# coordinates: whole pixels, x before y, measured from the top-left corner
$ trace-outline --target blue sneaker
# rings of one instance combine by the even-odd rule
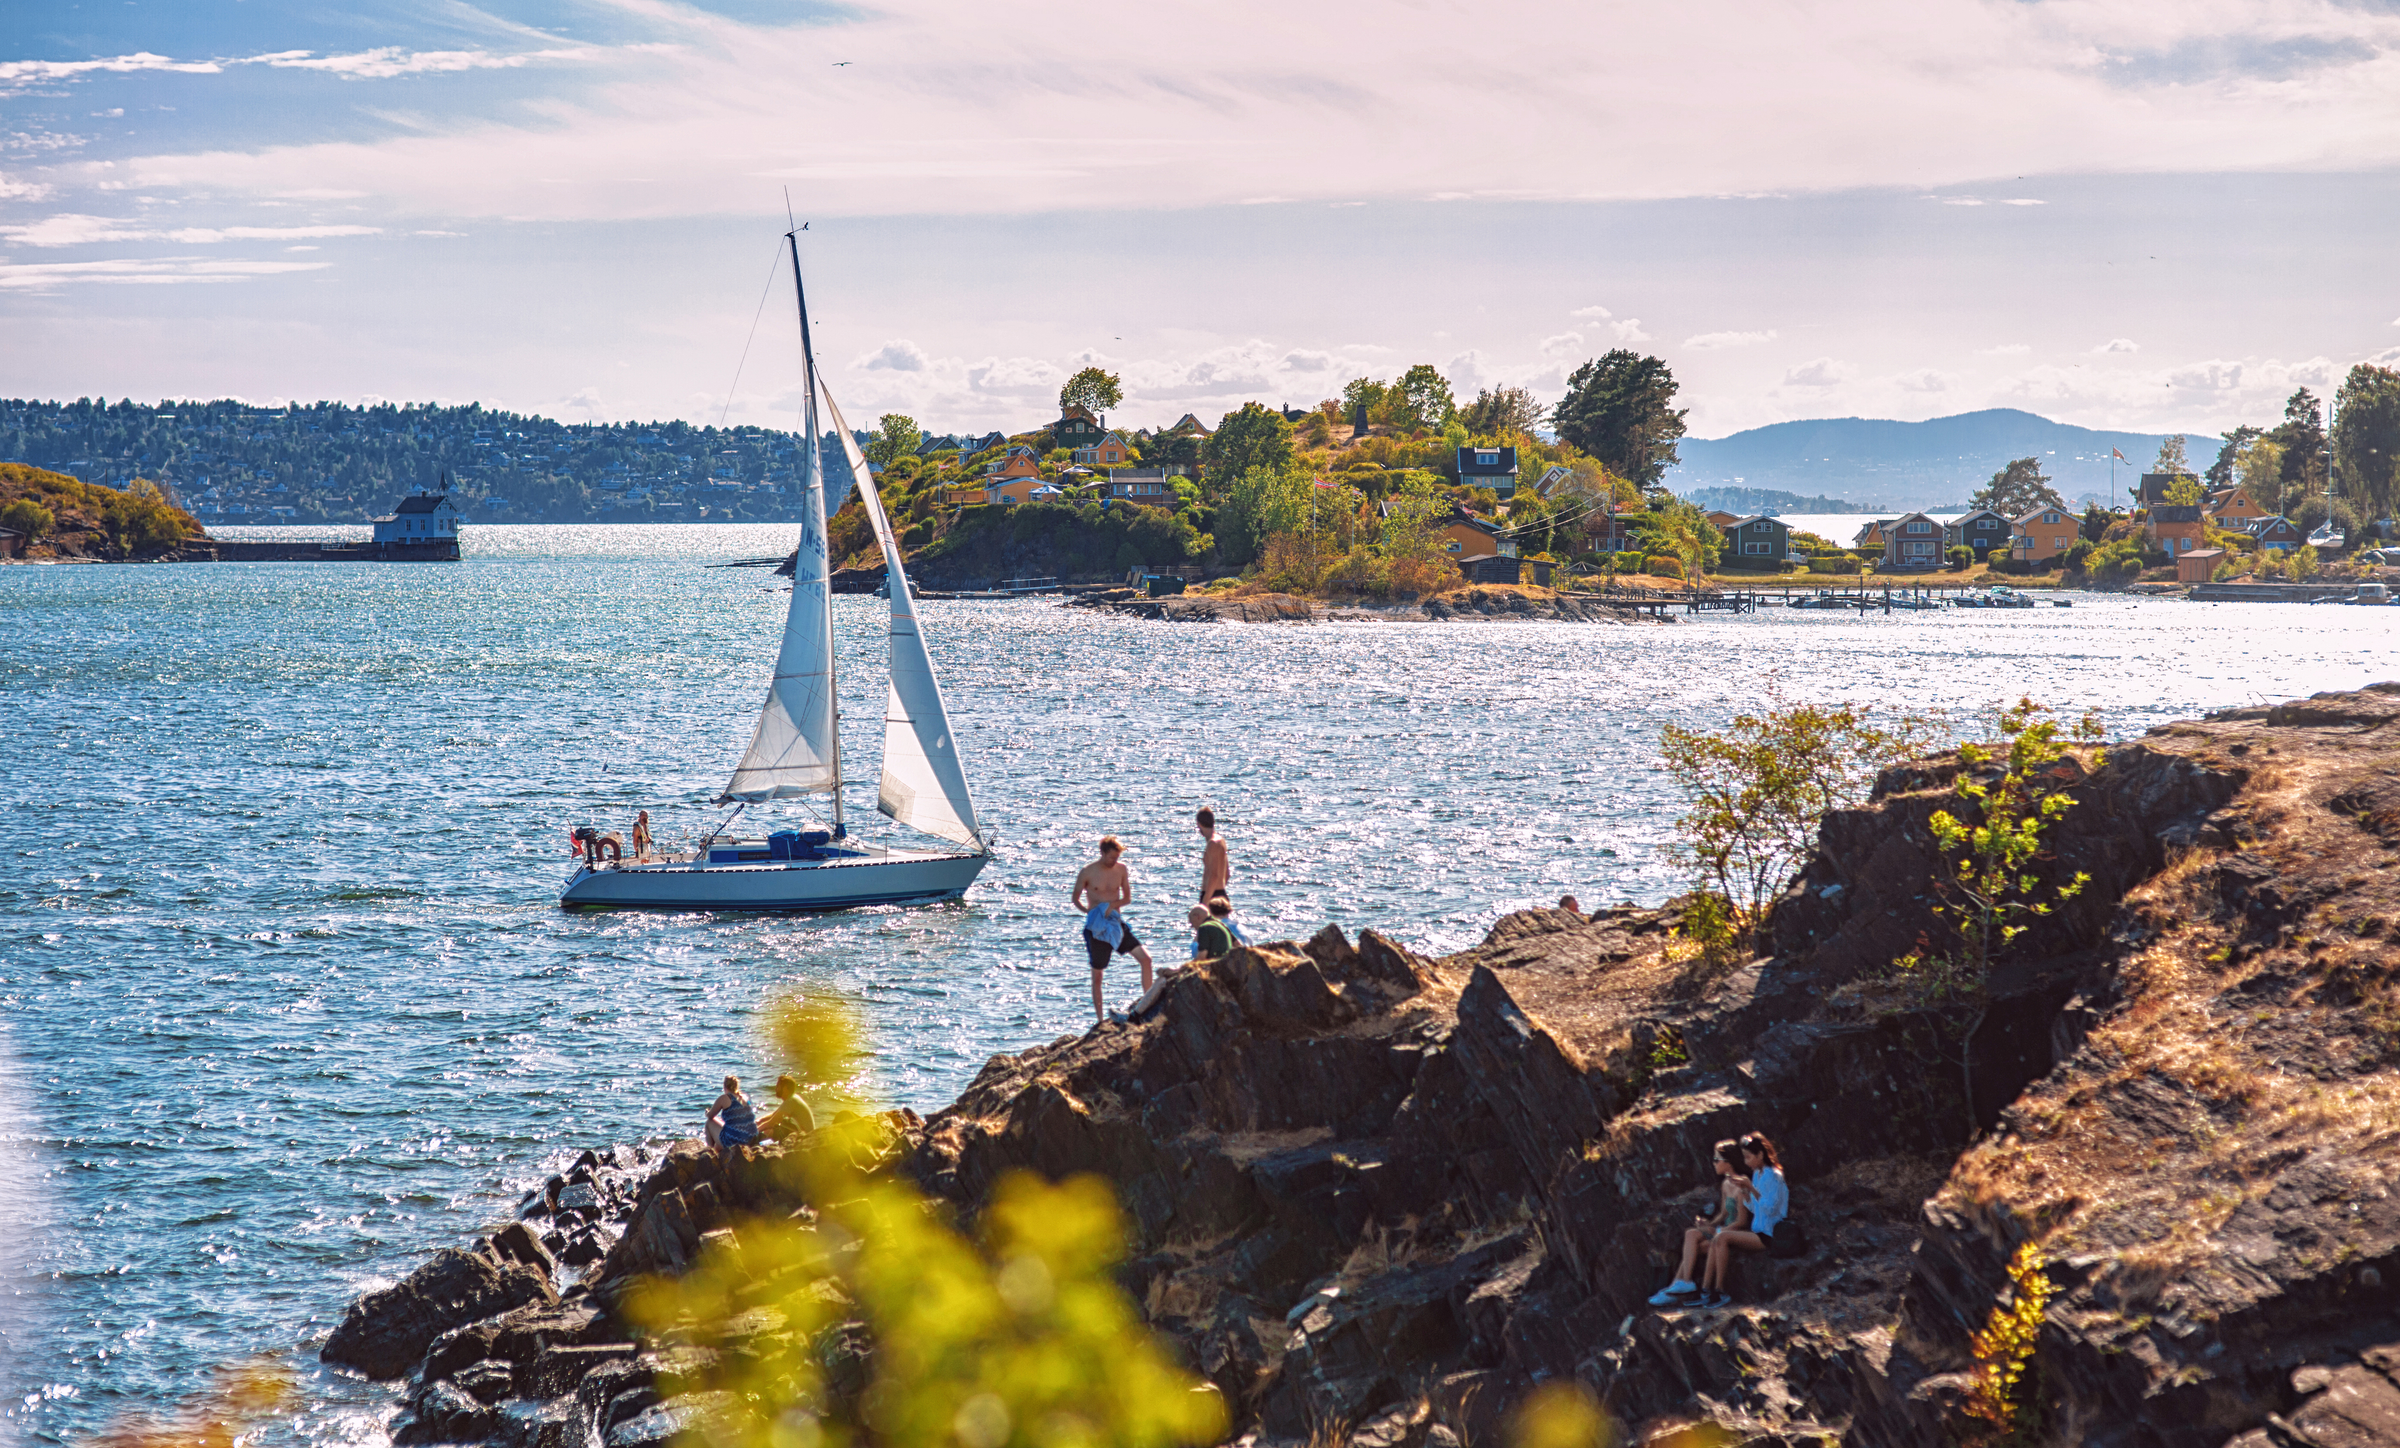
[[[1649,1298],[1650,1305],[1662,1308],[1678,1307],[1692,1305],[1700,1296],[1700,1289],[1692,1282],[1678,1280]]]

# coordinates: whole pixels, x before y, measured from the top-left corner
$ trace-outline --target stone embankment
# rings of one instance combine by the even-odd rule
[[[992,1060],[948,1111],[892,1122],[894,1160],[969,1217],[1004,1172],[1097,1173],[1116,1185],[1137,1241],[1124,1278],[1154,1326],[1225,1393],[1240,1434],[1259,1443],[1352,1442],[1395,1448],[1500,1443],[1505,1411],[1538,1382],[1574,1377],[1644,1432],[1713,1419],[1743,1443],[1912,1448],[1956,1439],[1976,1362],[1970,1339],[2005,1293],[2011,1254],[2037,1241],[2056,1289],[2034,1356],[2028,1441],[2126,1448],[2256,1448],[2400,1442],[2400,1335],[2389,1296],[2400,1267],[2400,1005],[2391,940],[2400,918],[2400,684],[2155,729],[2082,774],[2039,874],[2091,882],[2014,943],[1976,1016],[1905,991],[1890,963],[1945,936],[1927,817],[1959,803],[1954,759],[1886,770],[1869,805],[1827,819],[1820,849],[1775,908],[1755,958],[1711,963],[1681,942],[1674,910],[1522,911],[1463,954],[1425,959],[1371,932],[1264,946],[1172,974],[1137,1019]],[[627,1281],[680,1266],[748,1211],[778,1210],[754,1161],[725,1171],[687,1142],[647,1172],[595,1157],[528,1205],[529,1220],[359,1306],[325,1353],[379,1377],[414,1371],[410,1440],[649,1443],[676,1415],[680,1363],[609,1315]],[[1732,1309],[1655,1311],[1645,1304],[1707,1185],[1711,1142],[1747,1129],[1781,1141],[1808,1250],[1795,1261],[1744,1260]],[[580,1282],[528,1258],[534,1248],[587,1260]]]

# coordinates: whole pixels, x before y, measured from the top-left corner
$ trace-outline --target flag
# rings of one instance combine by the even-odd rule
[[[2112,448],[2112,457],[2117,460],[2121,461],[2130,462],[2120,450]]]

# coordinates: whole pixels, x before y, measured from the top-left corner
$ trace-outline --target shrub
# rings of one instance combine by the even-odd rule
[[[55,517],[49,509],[30,499],[19,499],[0,511],[0,528],[11,529],[23,535],[25,542],[31,543],[48,534],[55,525]]]
[[[1861,571],[1862,561],[1857,555],[1845,554],[1811,557],[1807,564],[1807,571],[1813,574],[1854,574]]]
[[[1963,571],[1973,564],[1974,558],[1972,549],[1964,545],[1956,545],[1947,550],[1948,567],[1952,571]]]
[[[1685,576],[1680,560],[1670,557],[1654,555],[1644,559],[1642,563],[1642,571],[1654,576],[1679,579]]]

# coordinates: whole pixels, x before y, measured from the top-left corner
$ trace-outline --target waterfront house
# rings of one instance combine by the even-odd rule
[[[1545,499],[1551,497],[1558,487],[1574,475],[1572,470],[1562,465],[1551,465],[1534,485],[1535,496]]]
[[[2203,504],[2204,510],[2212,523],[2227,530],[2243,528],[2253,521],[2274,515],[2251,497],[2249,489],[2237,486],[2221,489],[2209,495]]]
[[[371,540],[377,544],[432,545],[439,544],[455,546],[458,538],[459,511],[446,494],[428,494],[420,492],[403,499],[391,514],[373,519]],[[289,513],[291,509],[269,510]]]
[[[1077,449],[1099,444],[1108,434],[1104,420],[1096,419],[1087,409],[1078,406],[1067,408],[1059,420],[1051,428],[1053,446]]]
[[[2305,545],[2307,538],[2305,531],[2288,519],[2277,515],[2251,521],[2246,530],[2264,550],[2295,550]]]
[[[1944,561],[1945,533],[1943,524],[1923,512],[1914,512],[1878,525],[1885,538],[1881,568],[1887,571],[1927,571],[1939,568]]]
[[[2200,505],[2162,505],[2151,507],[2144,528],[2145,541],[2153,548],[2174,557],[2206,546],[2206,523]]]
[[[2216,568],[2227,556],[2226,550],[2214,548],[2201,548],[2179,554],[2176,561],[2178,583],[2203,583],[2211,581]]]
[[[2180,481],[2187,481],[2196,485],[2200,484],[2200,479],[2190,474],[2168,473],[2144,473],[2136,493],[2136,507],[2147,508],[2166,505],[2169,487]]]
[[[1888,540],[1888,530],[1896,520],[1873,520],[1861,528],[1854,537],[1851,546],[1855,550],[1879,552],[1885,550]]]
[[[1163,437],[1190,437],[1198,439],[1205,439],[1212,436],[1212,430],[1198,419],[1194,414],[1187,412],[1171,427],[1165,430]]]
[[[1494,521],[1456,508],[1435,530],[1443,540],[1444,552],[1463,561],[1479,557],[1515,557],[1518,550],[1514,539],[1506,535],[1504,529]]]
[[[1945,528],[1945,546],[1967,546],[1977,561],[1983,561],[1995,550],[2006,552],[2015,533],[2014,521],[1993,509],[1985,508],[1971,511],[1949,522]]]
[[[1113,475],[1107,483],[1105,497],[1141,505],[1173,510],[1180,504],[1172,479],[1163,469],[1126,469]]]
[[[1587,551],[1599,553],[1641,552],[1642,546],[1634,520],[1645,515],[1636,510],[1592,511],[1580,522],[1587,542]]]
[[[1511,497],[1515,491],[1519,468],[1517,448],[1510,446],[1470,446],[1457,448],[1455,464],[1459,483],[1472,487],[1490,487],[1501,498]]]
[[[2061,555],[2071,549],[2079,536],[2079,524],[2075,515],[2061,508],[2046,507],[2033,510],[2017,520],[2010,548],[2011,556],[2019,562],[2036,563]]]
[[[1790,526],[1772,516],[1756,515],[1737,521],[1723,530],[1726,538],[1726,561],[1730,567],[1782,570],[1787,555],[1792,551]]]
[[[1072,461],[1078,465],[1110,467],[1122,466],[1129,460],[1130,452],[1128,444],[1118,433],[1107,432],[1096,442],[1077,447],[1072,454]]]
[[[1722,532],[1743,520],[1738,516],[1722,510],[1712,510],[1705,514],[1707,521]]]

